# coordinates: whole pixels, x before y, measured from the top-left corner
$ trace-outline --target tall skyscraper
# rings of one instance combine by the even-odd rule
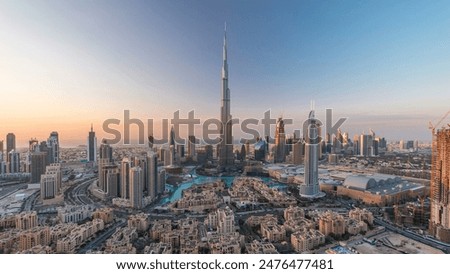
[[[0,154],[3,154],[4,146],[4,141],[2,140],[0,140]]]
[[[129,179],[130,174],[131,164],[130,160],[127,158],[123,158],[121,162],[121,170],[120,168],[121,178],[120,182],[121,184],[121,198],[128,199],[130,198],[130,186],[129,188],[130,182],[130,177]]]
[[[277,163],[281,163],[285,162],[286,156],[286,138],[285,133],[284,122],[282,118],[279,118],[276,125],[275,140],[275,149],[274,162]]]
[[[304,136],[305,142],[304,173],[304,181],[302,185],[300,185],[300,195],[304,197],[313,198],[324,196],[324,193],[319,191],[318,169],[319,151],[319,147],[320,139],[319,132],[320,122],[316,119],[314,114],[314,110],[312,110],[309,115],[308,122],[308,126]]]
[[[117,167],[113,164],[113,150],[111,146],[104,140],[101,145],[99,150],[99,154],[98,169],[99,178],[98,183],[98,187],[104,191],[106,193],[108,193],[108,176],[110,176],[110,169]]]
[[[10,151],[12,150],[16,150],[16,139],[14,133],[8,133],[6,137],[6,148],[7,162],[10,162],[9,155]]]
[[[298,165],[302,164],[304,160],[304,150],[305,152],[304,146],[305,146],[303,141],[301,140],[295,140],[294,138],[293,150],[293,154],[292,152],[293,158],[293,164]]]
[[[103,140],[101,145],[100,146],[100,154],[99,152],[100,159],[106,159],[110,162],[113,162],[113,151],[112,147],[108,144],[106,140]]]
[[[138,208],[136,209],[142,208],[143,202],[143,195],[144,173],[142,169],[143,168],[138,167],[134,167],[130,169],[130,203],[133,208]]]
[[[48,153],[49,164],[54,163],[59,163],[59,137],[58,132],[54,131],[52,131],[47,141],[47,145],[49,148],[49,155]]]
[[[13,148],[8,154],[8,158],[9,160],[7,169],[9,173],[19,173],[20,171],[20,153],[15,151]]]
[[[88,135],[87,152],[87,161],[96,163],[97,161],[97,139],[93,130],[93,126],[91,123],[91,130]]]
[[[431,200],[430,231],[439,240],[450,243],[450,128],[443,128],[433,132],[432,157],[432,164],[430,188],[431,192],[430,196]]]
[[[41,178],[41,175],[45,173],[46,168],[47,164],[47,154],[43,152],[32,152],[30,155],[31,180],[31,183],[39,183]]]
[[[192,158],[195,156],[195,149],[196,143],[195,145],[196,140],[195,136],[191,135],[188,138],[187,151],[188,149],[188,156]]]
[[[175,138],[175,134],[174,129],[172,126],[170,133],[170,142],[169,146],[170,156],[169,164],[170,166],[174,166],[176,163],[176,155]]]
[[[222,126],[220,129],[220,135],[221,141],[218,147],[219,157],[219,165],[222,167],[228,167],[233,165],[234,163],[233,145],[232,126],[231,120],[232,118],[230,111],[230,90],[228,86],[228,74],[227,51],[226,28],[225,26],[223,53],[222,80],[222,91],[221,114],[221,119]]]
[[[158,160],[157,158],[157,154],[153,152],[150,152],[147,157],[147,164],[148,164],[147,168],[148,176],[146,190],[147,188],[147,196],[149,196],[153,199],[160,193],[158,187],[158,169],[157,164]]]

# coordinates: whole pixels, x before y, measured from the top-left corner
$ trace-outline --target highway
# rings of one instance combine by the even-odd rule
[[[380,219],[374,219],[374,223],[378,225],[384,226],[386,229],[397,233],[404,236],[422,243],[433,247],[442,251],[447,254],[450,253],[450,244],[447,244],[443,242],[441,242],[433,238],[428,238],[414,232],[405,230],[394,225],[384,221]]]
[[[36,203],[39,199],[37,198],[40,197],[40,193],[41,192],[37,191],[36,192],[29,196],[22,205],[22,211],[31,211],[33,210]]]
[[[72,186],[67,189],[64,195],[65,197],[65,201],[70,204],[75,205],[82,205],[93,204],[94,202],[93,200],[89,198],[88,193],[88,189],[89,187],[95,179],[96,178],[93,178]]]

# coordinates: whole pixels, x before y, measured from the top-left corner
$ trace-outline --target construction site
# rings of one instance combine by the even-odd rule
[[[432,132],[432,165],[430,186],[431,190],[430,197],[431,202],[429,227],[430,233],[438,239],[444,242],[450,243],[450,195],[449,191],[450,175],[450,123],[442,127],[438,128],[442,122],[450,114],[449,110],[436,125],[430,124],[430,128]]]

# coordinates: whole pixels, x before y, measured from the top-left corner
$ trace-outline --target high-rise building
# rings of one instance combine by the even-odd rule
[[[48,145],[50,153],[48,155],[49,163],[59,163],[59,137],[58,132],[54,131],[52,131],[47,141],[47,145]]]
[[[7,162],[10,162],[9,157],[9,155],[10,151],[15,150],[16,150],[16,139],[14,133],[8,133],[6,137],[6,148]]]
[[[298,165],[302,164],[304,159],[305,144],[304,143],[302,140],[294,140],[293,149],[293,164]]]
[[[195,156],[195,152],[196,140],[195,136],[191,135],[188,138],[188,143],[187,148],[188,152],[188,156],[192,158]]]
[[[308,126],[304,136],[305,142],[304,173],[304,181],[302,185],[300,185],[300,195],[304,197],[314,198],[324,196],[324,193],[319,191],[318,165],[319,157],[319,149],[320,137],[319,132],[320,122],[316,119],[314,114],[314,110],[312,110],[309,115],[308,121]]]
[[[47,164],[47,154],[43,152],[32,152],[30,155],[30,167],[31,179],[31,183],[40,183],[41,175],[45,173],[46,168]]]
[[[108,144],[106,140],[103,140],[102,144],[100,145],[100,149],[99,158],[102,159],[108,159],[108,162],[113,162],[113,151],[112,147]]]
[[[274,162],[277,163],[281,163],[285,162],[286,156],[286,138],[285,133],[284,122],[282,118],[279,118],[276,125],[275,140],[275,149]]]
[[[40,150],[40,148],[38,140],[34,138],[32,138],[29,142],[29,151],[30,153],[35,152],[41,151]]]
[[[52,199],[56,197],[57,195],[61,194],[61,175],[60,164],[54,163],[46,167],[46,171],[45,174],[41,175],[40,185],[41,187],[41,199],[45,200],[48,199]]]
[[[158,174],[157,191],[156,189],[157,194],[161,194],[164,193],[165,189],[166,181],[166,172],[164,168],[159,168],[158,170]]]
[[[353,154],[356,155],[360,155],[360,142],[359,137],[360,139],[359,135],[354,135],[353,142]]]
[[[108,197],[114,198],[115,197],[119,197],[121,193],[120,192],[120,171],[117,165],[115,164],[111,164],[111,165],[104,167],[103,170],[105,178],[105,184],[106,188],[105,191],[107,193]]]
[[[121,178],[120,182],[121,184],[121,198],[128,199],[130,198],[130,175],[131,163],[129,159],[127,158],[123,158],[121,164],[121,170],[120,168]]]
[[[430,196],[431,200],[430,231],[439,240],[450,243],[450,128],[443,128],[433,132],[432,157],[432,161],[431,180],[430,184],[431,194]]]
[[[368,157],[373,156],[373,135],[363,134],[361,135],[360,136],[359,144],[360,146],[360,156],[363,156]]]
[[[97,139],[93,130],[93,126],[91,123],[91,130],[88,135],[87,148],[87,161],[96,163],[97,161]]]
[[[148,167],[147,165],[148,178],[146,184],[147,196],[149,196],[153,199],[159,194],[158,187],[158,173],[157,158],[157,154],[150,152],[147,157],[147,161]]]
[[[144,173],[141,167],[134,167],[130,169],[130,203],[133,208],[138,208],[136,209],[142,208],[143,204],[143,193],[144,177]]]
[[[4,146],[4,141],[2,140],[0,140],[0,154],[3,154]]]
[[[222,90],[221,113],[221,119],[220,137],[221,141],[218,146],[218,154],[219,166],[225,168],[234,165],[233,143],[232,128],[232,117],[230,111],[230,90],[228,86],[228,71],[227,54],[227,50],[226,27],[225,29],[223,51],[222,81]]]
[[[255,143],[254,148],[254,156],[256,161],[264,161],[266,156],[266,144],[265,140],[261,138]]]
[[[19,173],[20,171],[20,153],[15,151],[14,149],[10,151],[9,150],[8,157],[9,161],[8,164],[8,168],[7,168],[9,173]]]
[[[108,184],[106,180],[107,177],[109,172],[108,170],[112,168],[116,167],[113,163],[113,151],[111,146],[104,140],[100,146],[99,152],[98,169],[99,178],[98,183],[98,187],[104,191],[106,194],[108,191]]]

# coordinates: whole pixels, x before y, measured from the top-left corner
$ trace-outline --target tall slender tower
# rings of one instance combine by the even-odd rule
[[[91,130],[89,133],[88,137],[87,156],[87,161],[92,162],[97,162],[97,139],[95,136],[95,132],[93,131],[93,127],[91,123]]]
[[[233,144],[232,129],[232,125],[231,121],[232,117],[230,113],[230,90],[228,87],[228,74],[227,51],[226,28],[225,24],[224,42],[223,47],[223,55],[222,78],[222,90],[221,113],[221,120],[222,126],[220,132],[221,143],[219,143],[219,165],[222,167],[228,167],[234,165]]]
[[[277,122],[276,126],[275,141],[275,148],[276,148],[274,160],[275,163],[281,163],[285,162],[286,156],[286,141],[284,123],[283,119],[280,117]]]
[[[319,136],[320,123],[315,117],[314,110],[311,110],[308,120],[308,124],[307,129],[304,136],[305,142],[304,173],[304,181],[302,185],[300,185],[300,194],[302,197],[313,198],[323,197],[325,194],[319,191],[318,169],[320,135]]]
[[[14,133],[8,133],[6,137],[6,148],[7,162],[10,162],[9,156],[9,152],[12,150],[16,150],[16,138]]]

